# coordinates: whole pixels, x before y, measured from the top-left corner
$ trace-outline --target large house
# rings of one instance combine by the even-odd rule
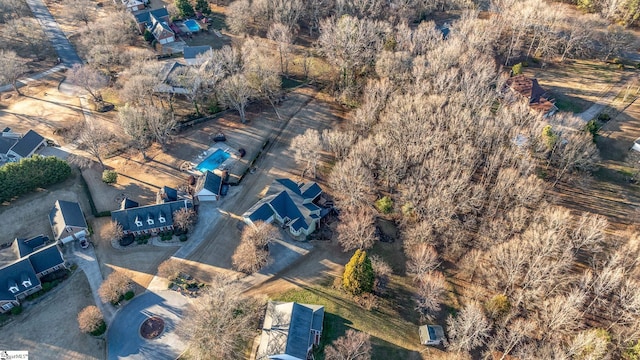
[[[171,43],[175,41],[175,34],[170,25],[170,18],[167,9],[163,7],[158,9],[146,11],[142,11],[134,15],[140,33],[144,33],[145,29],[150,31],[158,43],[163,44]]]
[[[14,132],[9,128],[5,128],[0,134],[0,161],[18,161],[23,158],[27,158],[31,156],[40,148],[46,145],[46,139],[31,129],[23,136]]]
[[[11,246],[1,252],[5,264],[0,267],[0,313],[9,311],[27,296],[41,290],[41,277],[51,273],[66,268],[65,262],[62,254],[56,243],[50,243],[49,238],[43,235],[39,235],[30,239],[15,239]]]
[[[269,302],[267,308],[256,359],[301,360],[307,360],[311,354],[313,347],[319,345],[323,326],[324,307],[319,305],[300,304],[295,302],[280,303],[276,302]]]
[[[320,197],[322,191],[319,185],[314,182],[298,184],[289,179],[276,179],[270,186],[266,195],[247,211],[243,215],[244,222],[251,225],[258,221],[270,223],[275,221],[283,227],[287,227],[290,233],[295,237],[305,237],[312,233],[316,228],[321,218],[328,213],[328,209],[322,208],[313,202]]]
[[[111,212],[112,220],[120,224],[122,227],[124,235],[156,234],[162,231],[174,229],[173,215],[177,211],[184,208],[193,208],[192,203],[186,199],[159,203],[151,205],[141,206],[137,203],[129,199],[124,199],[120,209]]]
[[[55,240],[63,243],[64,244],[76,240],[84,239],[89,233],[87,224],[84,215],[80,206],[77,202],[73,202],[58,200],[54,205],[49,214],[49,219]]]
[[[558,109],[555,105],[553,99],[550,99],[548,92],[541,87],[536,78],[529,78],[522,74],[511,77],[506,81],[506,86],[516,95],[526,100],[532,110],[542,113],[544,117],[549,117],[556,113]]]

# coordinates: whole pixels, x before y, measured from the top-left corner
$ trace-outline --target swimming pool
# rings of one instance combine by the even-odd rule
[[[195,20],[191,19],[188,20],[184,22],[184,24],[189,30],[190,31],[194,33],[199,31],[200,30],[200,26],[199,25]]]
[[[202,172],[211,171],[216,169],[226,160],[230,157],[230,154],[221,149],[217,149],[216,151],[211,154],[196,166],[196,169]]]

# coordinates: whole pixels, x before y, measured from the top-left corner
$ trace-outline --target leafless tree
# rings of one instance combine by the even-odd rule
[[[119,301],[121,296],[131,289],[131,279],[123,273],[119,271],[113,271],[102,283],[98,289],[98,293],[103,302],[107,302],[116,303]]]
[[[3,48],[14,50],[21,57],[35,57],[39,59],[44,59],[51,53],[47,52],[51,49],[50,43],[37,20],[34,17],[28,16],[9,19],[0,30],[0,34],[3,38]]]
[[[104,170],[103,156],[107,153],[109,144],[114,136],[109,130],[99,125],[95,125],[85,124],[83,128],[80,132],[77,139],[80,142],[81,148],[94,157],[99,163]]]
[[[441,308],[441,304],[444,299],[444,296],[446,292],[446,281],[443,274],[439,272],[424,273],[418,281],[417,288],[418,286],[416,302],[417,304],[416,309],[422,317],[432,320],[434,319],[436,314]]]
[[[251,19],[251,8],[249,0],[236,0],[230,4],[227,11],[227,15],[226,22],[230,30],[235,34],[241,34],[246,32]]]
[[[538,314],[537,325],[536,329],[540,332],[540,336],[544,339],[549,339],[553,337],[559,338],[566,335],[579,328],[583,315],[580,310],[585,300],[584,292],[574,291],[567,295],[560,295],[544,301]]]
[[[405,252],[407,256],[407,271],[413,275],[417,282],[425,275],[437,269],[440,264],[435,248],[427,243],[416,243],[416,244],[406,247]]]
[[[104,321],[103,317],[99,309],[95,306],[91,305],[84,308],[79,313],[77,318],[79,327],[82,332],[86,333],[90,333],[95,331],[100,328]]]
[[[64,4],[69,11],[73,19],[84,22],[87,26],[93,17],[95,12],[96,6],[92,1],[88,0],[65,0]]]
[[[170,281],[174,280],[180,276],[180,274],[184,273],[186,267],[179,259],[173,258],[169,258],[161,263],[158,267],[158,275],[165,278]]]
[[[347,155],[350,148],[356,140],[356,133],[353,131],[346,131],[338,129],[325,129],[322,133],[322,140],[324,145],[338,160],[342,159]]]
[[[109,241],[119,241],[123,236],[123,231],[122,227],[118,222],[114,221],[110,221],[102,227],[100,233],[102,239]]]
[[[222,81],[218,89],[217,95],[219,99],[224,106],[235,108],[239,113],[242,124],[246,122],[245,108],[249,101],[254,95],[254,90],[250,87],[245,75],[241,74],[235,74]]]
[[[253,273],[258,271],[267,264],[269,255],[268,246],[270,242],[274,240],[278,236],[276,228],[272,225],[264,222],[258,222],[254,224],[246,226],[242,233],[240,245],[236,249],[232,257],[232,261],[235,268],[240,271],[247,273]]]
[[[146,159],[146,154],[145,149],[150,145],[151,139],[151,135],[147,125],[146,114],[144,108],[128,105],[130,104],[125,104],[125,106],[119,109],[119,119],[124,131],[131,139],[133,146],[140,151],[144,159]]]
[[[5,84],[11,84],[16,92],[16,93],[21,94],[21,93],[17,85],[18,79],[27,72],[27,68],[22,58],[18,57],[14,51],[8,50],[0,50],[0,83]]]
[[[375,234],[375,213],[365,206],[361,207],[345,209],[341,214],[339,223],[337,227],[338,241],[345,252],[357,249],[365,250],[371,248],[374,244],[376,239]]]
[[[265,49],[254,38],[246,40],[242,47],[244,75],[254,96],[258,99],[263,99],[268,101],[271,105],[279,119],[281,119],[275,103],[277,98],[281,96],[281,80],[280,73],[276,68],[275,63]]]
[[[491,323],[486,317],[481,307],[478,303],[472,302],[463,307],[455,317],[451,316],[447,319],[449,340],[450,340],[449,347],[451,350],[459,352],[461,351],[468,352],[485,344],[490,334],[491,328]]]
[[[499,360],[505,360],[517,349],[526,342],[529,337],[533,336],[535,328],[535,323],[530,320],[522,318],[516,318],[507,325],[499,327],[496,336],[492,338],[488,348],[493,351],[500,351],[500,356]]]
[[[393,270],[389,264],[383,260],[381,256],[375,255],[371,255],[370,259],[375,276],[374,286],[374,290],[376,294],[381,294],[385,292],[388,283],[392,274],[393,274]]]
[[[71,83],[84,89],[91,95],[94,101],[101,101],[101,97],[99,90],[107,85],[108,81],[107,77],[103,75],[100,71],[88,65],[75,64],[67,73],[67,77],[70,82]]]
[[[330,185],[335,192],[336,197],[338,201],[338,205],[348,208],[360,206],[368,204],[371,199],[371,191],[373,184],[373,176],[370,171],[364,165],[361,159],[351,156],[336,164],[331,173],[329,179]]]
[[[292,38],[291,29],[284,25],[280,23],[273,23],[269,28],[267,35],[268,38],[273,41],[277,44],[278,51],[280,59],[280,70],[283,74],[288,75],[288,70],[289,58],[291,54],[292,50]]]
[[[163,151],[166,151],[166,146],[171,132],[177,123],[173,114],[156,107],[149,107],[146,112],[147,122],[150,133],[161,146]]]
[[[325,18],[329,15],[332,9],[333,5],[333,0],[309,0],[303,2],[305,6],[303,15],[303,19],[306,20],[309,31],[309,36],[313,36],[313,30],[319,30],[320,26],[320,21]]]
[[[371,354],[372,348],[369,334],[351,329],[348,329],[344,336],[340,337],[332,342],[325,350],[325,359],[330,360],[367,360],[371,359]]]
[[[173,224],[175,227],[184,231],[191,231],[197,219],[195,211],[193,209],[184,207],[178,210],[173,213]]]
[[[264,308],[261,301],[242,295],[240,285],[227,278],[215,277],[206,291],[193,302],[179,325],[178,332],[186,337],[189,343],[188,348],[189,356],[197,360],[205,360],[218,358],[225,359],[245,359],[245,354],[243,350],[246,345],[255,335],[261,313]]]
[[[613,57],[619,56],[624,51],[628,50],[634,38],[632,34],[627,31],[619,25],[610,25],[601,35],[602,54],[603,54],[602,60],[606,61]]]
[[[300,164],[304,164],[305,168],[304,169],[305,173],[308,170],[312,172],[315,179],[317,175],[316,171],[319,159],[320,159],[323,148],[319,132],[314,129],[307,129],[304,133],[295,137],[291,141],[290,148],[293,152],[295,161]]]
[[[28,15],[29,9],[25,2],[17,0],[2,0],[0,3],[0,22],[4,23],[13,18],[19,18]]]

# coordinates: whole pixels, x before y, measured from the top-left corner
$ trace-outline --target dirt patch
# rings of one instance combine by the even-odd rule
[[[94,304],[88,281],[82,272],[76,271],[72,276],[61,284],[38,303],[25,310],[21,315],[13,317],[13,321],[4,325],[0,330],[0,349],[25,350],[29,351],[29,356],[35,359],[65,359],[76,360],[105,359],[105,341],[80,332],[76,319],[78,313],[85,307]]]
[[[152,317],[145,320],[142,324],[140,328],[140,335],[144,338],[150,340],[158,337],[164,330],[164,320],[158,317]]]

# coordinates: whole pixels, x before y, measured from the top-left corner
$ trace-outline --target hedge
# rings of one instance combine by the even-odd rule
[[[52,156],[48,157],[44,157],[37,155],[32,156],[34,157],[22,159],[18,162],[6,164],[0,168],[0,202],[8,201],[15,197],[32,191],[36,189],[61,182],[67,179],[71,174],[71,168],[67,162]]]

